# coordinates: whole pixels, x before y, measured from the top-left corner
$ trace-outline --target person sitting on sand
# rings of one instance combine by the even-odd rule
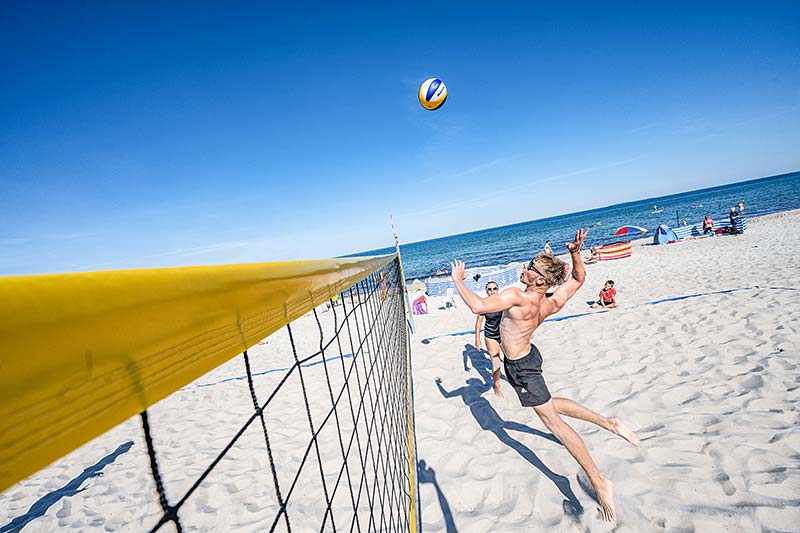
[[[714,236],[714,225],[713,221],[710,216],[711,215],[706,215],[703,221],[703,235]]]
[[[417,298],[413,300],[412,307],[412,314],[423,315],[429,313],[427,303],[426,297],[425,293],[421,293]]]
[[[604,285],[604,287],[600,292],[598,301],[592,304],[590,308],[596,308],[600,307],[609,308],[614,308],[618,306],[618,303],[615,298],[617,292],[614,288],[614,280],[607,280]]]
[[[500,353],[500,323],[503,312],[491,312],[477,315],[475,326],[475,346],[477,350],[481,350],[480,330],[485,318],[484,334],[486,350],[488,351],[492,362],[492,376],[494,384],[494,394],[500,397],[505,397],[501,391],[500,378],[500,368],[501,364]],[[489,281],[486,285],[485,289],[488,297],[498,293],[499,289],[498,285],[493,281]]]
[[[595,247],[591,247],[589,251],[590,251],[590,257],[583,262],[586,264],[591,264],[595,263],[599,261],[599,254],[596,249]]]
[[[602,416],[568,398],[552,398],[542,375],[542,356],[531,340],[532,335],[547,317],[559,311],[574,296],[585,281],[585,270],[580,252],[588,230],[577,230],[573,242],[566,244],[572,263],[572,278],[565,282],[567,264],[558,258],[541,253],[531,260],[520,276],[520,282],[525,286],[524,290],[512,287],[484,298],[470,291],[464,282],[466,276],[464,263],[458,260],[452,262],[453,281],[461,297],[474,314],[503,312],[500,324],[501,348],[505,356],[505,376],[517,394],[522,406],[532,407],[544,424],[559,440],[585,471],[600,503],[603,518],[608,521],[616,520],[612,482],[599,471],[581,437],[562,419],[562,415],[590,422],[619,436],[635,446],[640,442],[636,434],[618,418]],[[545,296],[549,287],[557,287],[551,297]]]

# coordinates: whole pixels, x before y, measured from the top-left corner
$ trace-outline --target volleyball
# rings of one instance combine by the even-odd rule
[[[444,104],[448,94],[445,84],[439,78],[431,78],[426,80],[421,84],[418,95],[420,104],[427,110],[436,110]]]

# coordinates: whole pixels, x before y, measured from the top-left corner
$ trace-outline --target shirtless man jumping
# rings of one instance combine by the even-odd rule
[[[572,243],[566,245],[572,260],[572,278],[564,283],[567,272],[567,263],[543,252],[529,262],[519,278],[525,289],[509,288],[484,298],[471,292],[463,282],[466,276],[464,263],[457,260],[452,263],[452,276],[459,294],[474,314],[482,314],[503,311],[500,327],[501,347],[505,356],[505,372],[508,380],[515,390],[522,405],[532,407],[544,424],[561,442],[584,470],[596,492],[604,519],[609,522],[615,519],[612,482],[600,473],[582,439],[559,415],[563,415],[593,423],[619,436],[634,445],[639,447],[639,438],[620,419],[600,415],[567,398],[552,398],[542,376],[542,358],[537,348],[530,342],[534,331],[547,317],[559,311],[570,298],[574,296],[585,280],[585,271],[580,251],[588,230],[578,230]],[[545,294],[553,285],[558,287],[550,297]]]

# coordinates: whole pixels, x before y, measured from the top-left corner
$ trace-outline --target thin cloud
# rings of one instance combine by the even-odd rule
[[[443,204],[439,204],[418,210],[403,212],[397,214],[398,217],[416,216],[434,214],[440,214],[458,208],[477,206],[481,204],[484,198],[467,198]]]
[[[180,258],[193,257],[221,251],[230,250],[244,247],[250,244],[246,241],[233,241],[213,244],[189,248],[181,248],[160,253],[147,255],[136,257],[130,257],[109,262],[92,264],[83,266],[82,269],[86,270],[102,268],[119,267],[128,267],[131,265],[140,265],[145,262],[159,259],[172,258]]]
[[[474,197],[466,198],[417,210],[399,213],[399,216],[414,216],[434,214],[439,214],[459,208],[459,209],[484,206],[487,200],[500,198],[508,195],[509,193],[521,190],[536,184],[561,180],[579,175],[588,174],[602,170],[623,166],[639,159],[641,156],[634,157],[579,169],[565,173],[547,176],[495,191],[489,195],[483,194],[479,197]]]
[[[640,132],[645,131],[656,127],[661,123],[657,122],[653,122],[653,123],[646,124],[629,130],[631,134]]]
[[[481,163],[452,174],[448,174],[441,176],[433,176],[419,180],[417,183],[422,184],[437,181],[435,182],[447,181],[459,178],[486,170],[502,163],[509,162],[522,156],[519,155],[502,157]]]
[[[20,238],[15,238],[4,238],[0,239],[0,246],[11,246],[25,244],[32,242],[32,239],[19,237]]]
[[[173,257],[177,258],[184,257],[190,257],[227,250],[235,249],[244,247],[250,244],[246,241],[236,241],[232,242],[227,242],[183,249],[179,249],[147,257],[145,258],[154,258]]]
[[[568,173],[550,176],[532,182],[535,183],[539,183],[549,181],[559,180],[567,177],[571,177],[577,175],[592,173],[601,170],[625,165],[637,160],[642,156],[636,156],[628,159],[609,162],[604,164],[585,168],[574,171]]]
[[[97,232],[77,233],[44,235],[35,237],[25,236],[10,237],[0,238],[0,245],[7,246],[23,245],[35,243],[44,243],[65,242],[89,238],[112,233],[109,230],[104,232]]]
[[[766,112],[739,119],[726,125],[719,125],[714,128],[709,128],[711,131],[693,138],[690,141],[691,144],[701,143],[710,139],[726,136],[732,134],[737,129],[750,124],[775,118],[792,112],[796,109],[781,106],[770,110]]]

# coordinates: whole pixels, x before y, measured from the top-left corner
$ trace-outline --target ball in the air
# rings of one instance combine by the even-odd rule
[[[418,95],[420,104],[427,110],[435,110],[442,106],[447,98],[448,92],[444,83],[439,78],[431,78],[426,80],[421,84]]]

